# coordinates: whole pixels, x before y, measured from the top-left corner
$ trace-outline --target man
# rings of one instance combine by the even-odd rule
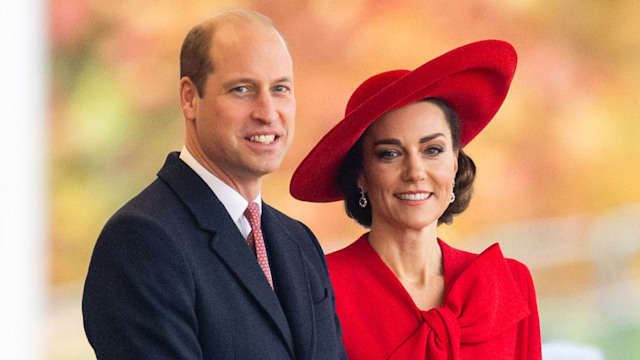
[[[253,12],[232,10],[208,19],[195,26],[186,37],[181,52],[180,104],[185,118],[185,145],[180,153],[171,153],[154,182],[115,214],[105,226],[95,246],[84,290],[83,313],[86,334],[98,357],[110,359],[346,359],[324,256],[318,242],[307,227],[261,202],[260,189],[263,176],[277,169],[293,138],[295,106],[291,58],[284,40],[269,19]],[[244,214],[250,203],[254,203],[251,213]],[[256,215],[261,210],[262,228]]]

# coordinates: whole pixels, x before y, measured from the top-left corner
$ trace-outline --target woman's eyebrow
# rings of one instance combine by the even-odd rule
[[[445,135],[441,133],[437,133],[432,135],[431,135],[421,138],[420,141],[421,144],[424,143],[428,142],[438,137],[445,137]]]
[[[396,139],[391,138],[389,139],[382,139],[374,142],[373,144],[374,146],[381,145],[398,145],[398,146],[402,144],[401,141]],[[426,136],[420,139],[419,143],[425,143],[439,137],[444,137],[445,135],[441,133],[437,133],[427,136]]]

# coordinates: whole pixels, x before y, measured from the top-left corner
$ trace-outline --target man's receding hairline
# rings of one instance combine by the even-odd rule
[[[276,26],[272,19],[258,12],[246,9],[235,8],[233,9],[225,10],[201,21],[201,22],[194,26],[194,28],[199,28],[206,29],[210,35],[214,35],[216,32],[216,28],[224,26],[237,26],[243,24],[241,23],[248,24],[262,25],[275,31],[284,43],[288,51],[289,49],[288,44],[280,31]]]
[[[265,31],[275,31],[286,49],[290,53],[288,45],[282,34],[277,28],[272,20],[268,17],[252,10],[235,8],[223,11],[202,20],[191,28],[184,39],[180,54],[180,77],[188,76],[195,83],[200,95],[204,95],[204,86],[210,74],[215,71],[211,50],[216,48],[217,42],[224,38],[218,38],[218,33],[226,31],[239,31],[256,26],[264,27]]]
[[[243,9],[230,9],[221,12],[217,14],[212,17],[213,20],[220,19],[221,22],[223,18],[236,18],[250,22],[256,21],[275,28],[275,25],[272,20],[268,17],[257,12],[251,10]]]
[[[230,25],[237,24],[240,20],[246,23],[261,24],[274,29],[282,36],[271,19],[257,12],[244,9],[228,9],[230,10],[225,10],[217,14],[202,20],[202,21],[194,26],[194,28],[207,28],[210,30],[213,28],[225,25]]]

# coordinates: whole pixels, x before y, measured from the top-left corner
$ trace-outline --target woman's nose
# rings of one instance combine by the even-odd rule
[[[425,178],[425,170],[424,165],[422,161],[419,156],[415,155],[407,155],[405,162],[404,176],[405,180],[410,181],[416,181],[421,180]]]

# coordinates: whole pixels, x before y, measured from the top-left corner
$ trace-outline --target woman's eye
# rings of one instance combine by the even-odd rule
[[[399,152],[395,150],[384,150],[377,152],[376,155],[378,158],[385,159],[392,159],[398,156],[399,156]]]
[[[443,152],[443,150],[441,147],[437,146],[433,146],[428,148],[427,148],[425,152],[428,156],[436,156]]]

